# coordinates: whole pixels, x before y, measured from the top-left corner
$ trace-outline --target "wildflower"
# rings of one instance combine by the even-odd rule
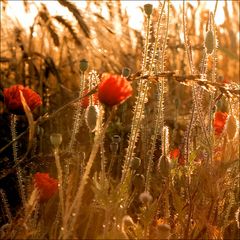
[[[216,112],[215,114],[214,121],[213,125],[215,130],[215,134],[219,136],[219,134],[220,136],[222,132],[226,122],[228,115],[226,112]]]
[[[48,173],[38,173],[34,174],[34,181],[35,187],[39,190],[40,202],[44,202],[48,200],[57,192],[58,188],[58,181],[55,179],[50,177]]]
[[[172,159],[176,159],[180,156],[180,152],[179,148],[176,148],[171,151],[170,152],[170,158]]]
[[[35,92],[29,88],[21,85],[14,85],[9,88],[5,88],[3,94],[4,92],[4,99],[6,106],[11,113],[19,115],[23,115],[24,113],[24,111],[20,96],[20,91],[22,91],[22,92],[27,104],[31,111],[32,111],[37,107],[41,105],[42,103],[41,97]]]
[[[86,109],[89,105],[90,103],[90,96],[86,96],[88,97],[84,97],[81,102],[82,107]],[[93,105],[97,105],[98,103],[98,96],[96,92],[94,95],[93,93]],[[90,91],[86,90],[88,89],[84,90],[83,95],[84,96]]]
[[[113,106],[121,103],[131,96],[132,96],[132,88],[130,84],[125,78],[117,75],[105,74],[102,76],[102,80],[98,87],[98,97],[100,102],[107,105],[108,106],[112,107]]]
[[[229,84],[230,82],[230,80],[228,79],[224,79],[223,82],[223,84]]]
[[[171,151],[170,152],[170,158],[173,159],[177,159],[177,161],[179,165],[183,165],[185,164],[185,160],[179,148],[176,148]]]

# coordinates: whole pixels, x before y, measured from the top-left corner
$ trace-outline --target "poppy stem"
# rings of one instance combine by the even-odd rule
[[[58,148],[55,148],[54,151],[55,162],[57,170],[58,178],[59,195],[60,202],[62,214],[60,215],[62,215],[63,223],[63,228],[65,232],[64,214],[65,210],[64,206],[64,202],[63,185],[63,177],[61,165],[60,163],[59,150]]]
[[[74,116],[73,130],[71,136],[71,137],[68,148],[69,148],[69,152],[71,152],[74,146],[75,141],[76,139],[76,135],[78,132],[82,122],[82,117],[81,119],[82,111],[82,104],[79,104],[79,105],[75,111]],[[79,94],[79,98],[82,98],[84,89],[85,87],[85,74],[86,73],[82,72],[80,74],[80,85]]]
[[[24,185],[22,175],[22,171],[20,167],[21,166],[17,166],[16,168],[17,178],[18,183],[19,191],[24,208],[26,205],[26,199]],[[16,127],[17,120],[17,116],[15,114],[11,114],[11,130],[12,140],[15,140],[17,136]],[[16,164],[18,161],[17,148],[18,150],[17,141],[14,141],[12,145],[13,153],[14,163]]]

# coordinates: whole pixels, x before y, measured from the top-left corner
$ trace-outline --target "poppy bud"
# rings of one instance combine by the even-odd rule
[[[152,13],[153,6],[151,5],[153,4],[145,4],[144,7],[145,14],[149,17]]]
[[[128,78],[130,75],[131,74],[131,70],[128,68],[123,68],[122,72],[122,76],[126,78]]]
[[[170,162],[169,158],[164,155],[162,155],[159,160],[158,169],[160,173],[163,177],[168,177],[168,176],[170,172]]]
[[[62,134],[58,133],[54,133],[50,135],[50,139],[51,143],[54,147],[55,148],[59,148],[60,144],[61,146],[62,140]]]
[[[90,106],[88,106],[85,113],[85,118],[86,124],[90,131],[93,132],[96,130],[96,125],[99,112],[98,106],[94,105]]]
[[[209,30],[206,35],[205,42],[205,46],[208,54],[211,54],[213,52],[214,46],[214,35],[212,30]]]
[[[118,135],[114,135],[112,138],[112,141],[115,143],[120,143],[121,139],[122,138]]]
[[[136,157],[132,158],[132,159],[130,168],[134,170],[136,170],[140,167],[141,163],[141,159],[137,157]]]
[[[141,174],[136,174],[133,179],[133,184],[136,188],[140,188],[144,185],[145,179],[145,177]]]
[[[81,72],[85,72],[88,68],[88,61],[86,59],[82,59],[81,61],[80,59],[80,70]]]

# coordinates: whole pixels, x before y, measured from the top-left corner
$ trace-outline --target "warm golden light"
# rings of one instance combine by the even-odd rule
[[[63,7],[56,1],[47,1],[29,1],[30,5],[30,9],[27,13],[25,12],[23,2],[19,1],[9,1],[7,7],[6,11],[7,15],[18,20],[24,28],[28,29],[33,22],[34,18],[38,12],[37,8],[39,8],[42,2],[44,3],[52,15],[60,15],[65,17],[69,19],[73,19],[72,15]],[[140,8],[144,6],[147,2],[152,4],[154,8],[158,8],[159,1],[121,1],[122,8],[126,10],[129,17],[129,26],[134,29],[141,30],[143,25],[144,17]],[[218,6],[217,13],[215,19],[216,24],[219,25],[224,22],[224,13],[223,8],[225,4],[225,1],[218,1]],[[215,7],[215,1],[201,1],[205,9],[213,12]],[[80,9],[84,9],[86,6],[86,1],[73,1],[76,6]],[[171,1],[171,3],[176,10],[182,8],[182,1]],[[232,6],[230,1],[227,1],[228,8],[231,15],[232,10]],[[197,1],[188,1],[192,6],[197,7],[198,3]],[[102,11],[102,15],[107,18],[108,14],[105,7]],[[90,9],[97,13],[98,10],[95,5],[92,5]]]

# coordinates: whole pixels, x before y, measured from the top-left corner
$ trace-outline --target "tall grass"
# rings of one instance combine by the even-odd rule
[[[0,201],[1,217],[0,239],[151,239],[236,239],[239,233],[239,99],[240,94],[239,79],[239,42],[237,38],[239,9],[236,1],[231,2],[233,11],[231,17],[226,3],[224,7],[225,19],[222,25],[217,26],[218,7],[217,2],[213,13],[207,11],[201,2],[195,9],[189,2],[184,1],[178,11],[168,0],[160,2],[158,9],[153,9],[150,3],[141,7],[145,22],[142,33],[130,28],[128,24],[129,18],[122,8],[120,1],[88,1],[86,10],[78,9],[73,1],[59,0],[59,6],[68,10],[73,17],[73,22],[60,15],[52,16],[44,2],[36,6],[38,10],[30,29],[25,29],[3,10],[9,6],[7,1],[1,1],[3,14],[1,24],[1,84],[5,88],[15,84],[27,85],[39,92],[43,100],[43,106],[33,114],[35,121],[20,117],[19,122],[25,124],[24,130],[12,121],[11,129],[14,136],[1,141],[0,150]],[[104,71],[124,75],[133,86],[134,95],[124,103],[113,108],[107,107],[100,103],[95,104],[93,95]],[[59,181],[58,192],[44,204],[39,200],[39,194],[32,179],[35,172],[47,172]],[[228,117],[220,136],[216,135],[213,123],[216,112],[228,112]],[[7,119],[1,131],[1,136],[9,136],[8,120],[9,114],[2,103],[1,115]],[[82,102],[86,94],[89,98],[90,107],[84,108]],[[17,189],[8,189],[7,182],[13,178]],[[12,200],[20,196],[22,200],[15,207]],[[108,12],[108,19],[101,15],[102,8]],[[23,1],[27,13],[31,2]],[[19,170],[23,170],[26,175],[21,174],[19,183]],[[172,153],[178,148],[178,156]]]

